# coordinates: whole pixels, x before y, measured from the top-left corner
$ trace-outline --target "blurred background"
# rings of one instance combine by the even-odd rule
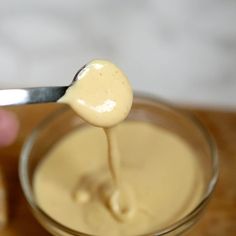
[[[25,0],[2,0],[0,4],[0,88],[64,85],[69,84],[78,68],[92,59],[97,58],[109,59],[122,68],[129,77],[134,89],[148,92],[177,103],[190,105],[236,109],[236,1],[230,0],[125,0],[116,1],[106,0],[95,1],[91,0],[43,0],[39,1]]]

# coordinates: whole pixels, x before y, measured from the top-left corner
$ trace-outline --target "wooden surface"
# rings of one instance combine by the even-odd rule
[[[218,145],[220,160],[220,178],[216,190],[212,199],[199,223],[195,225],[188,235],[193,236],[232,236],[236,235],[236,113],[228,112],[195,110],[193,111],[198,117],[212,133]],[[11,147],[0,149],[0,166],[2,166],[6,174],[9,197],[9,225],[2,231],[0,231],[0,236],[36,236],[49,235],[36,221],[33,217],[26,203],[21,190],[18,177],[18,164],[19,154],[23,141],[33,128],[42,118],[53,110],[59,108],[51,105],[38,105],[34,106],[17,107],[13,109],[17,114],[21,123],[21,130],[18,139]]]

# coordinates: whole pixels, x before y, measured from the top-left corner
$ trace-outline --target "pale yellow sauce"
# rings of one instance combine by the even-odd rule
[[[111,176],[107,159],[107,144],[105,135],[102,129],[93,127],[87,127],[76,130],[61,140],[47,155],[37,168],[34,178],[34,190],[39,206],[54,219],[71,228],[90,234],[104,236],[116,236],[137,235],[160,229],[173,223],[191,211],[199,201],[203,192],[203,186],[202,173],[198,162],[193,150],[180,138],[169,131],[144,122],[127,122],[122,123],[114,129],[121,158],[121,166],[122,178],[128,191],[126,191],[130,209],[128,219],[124,221],[117,220],[113,213],[107,200],[111,195],[113,183]]]
[[[150,124],[139,122],[130,122],[118,124],[126,118],[131,108],[133,96],[132,90],[126,77],[116,66],[107,61],[95,60],[90,63],[77,75],[77,79],[67,91],[60,101],[69,104],[84,120],[93,125],[104,128],[87,127],[74,132],[66,137],[53,148],[38,167],[34,177],[34,189],[39,206],[52,217],[68,227],[87,233],[98,235],[136,235],[156,230],[169,225],[190,211],[200,199],[202,193],[201,176],[200,169],[192,151],[181,139],[167,131]]]

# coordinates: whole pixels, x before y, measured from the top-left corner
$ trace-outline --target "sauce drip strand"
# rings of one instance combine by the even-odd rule
[[[120,69],[110,62],[103,60],[94,60],[81,69],[76,76],[72,85],[68,89],[63,97],[58,101],[69,104],[79,116],[92,125],[103,128],[107,139],[108,159],[108,165],[112,179],[113,180],[111,185],[107,185],[107,188],[102,188],[105,193],[102,195],[107,196],[103,199],[105,204],[117,219],[123,221],[132,216],[134,209],[129,209],[133,204],[129,203],[128,191],[126,191],[122,180],[120,168],[120,158],[115,136],[113,132],[113,127],[123,121],[128,115],[132,106],[133,96],[132,90],[127,78]],[[85,194],[84,189],[80,193],[80,189],[78,189],[76,195],[78,199],[90,198],[88,193]]]

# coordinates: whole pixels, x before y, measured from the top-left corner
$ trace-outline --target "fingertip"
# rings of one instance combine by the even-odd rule
[[[0,110],[0,146],[8,146],[14,142],[18,133],[19,129],[19,122],[15,114],[12,112],[4,110]]]

